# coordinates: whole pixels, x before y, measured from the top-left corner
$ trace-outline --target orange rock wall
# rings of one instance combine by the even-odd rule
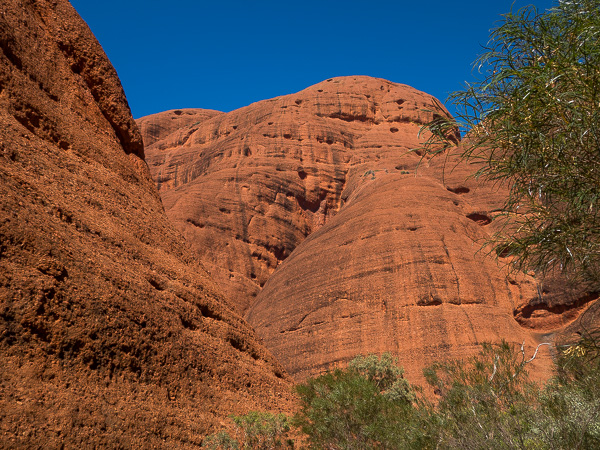
[[[232,298],[236,299],[240,311],[245,311],[273,272],[295,247],[339,210],[343,202],[342,195],[352,173],[365,172],[379,159],[390,153],[398,156],[410,148],[402,137],[414,131],[431,115],[421,110],[435,107],[432,98],[406,86],[400,87],[384,80],[356,77],[335,79],[321,83],[297,94],[260,102],[230,113],[218,115],[181,128],[158,141],[146,137],[148,161],[170,218],[184,234],[213,276]],[[377,143],[371,148],[364,148],[365,132],[372,129],[385,134],[391,145]],[[167,112],[140,119],[141,127],[165,123]],[[396,171],[394,161],[390,160],[386,169]],[[419,159],[413,155],[410,159],[414,163]]]
[[[142,141],[116,74],[95,38],[66,0],[2,0],[0,17],[0,448],[100,447],[117,448],[199,447],[204,435],[227,422],[227,415],[255,409],[285,409],[291,406],[290,381],[282,368],[259,342],[250,326],[234,311],[167,219],[144,159]]]
[[[475,168],[449,160],[422,161],[418,153],[408,151],[420,147],[419,129],[436,114],[448,114],[434,98],[410,87],[368,77],[344,77],[327,80],[298,93],[259,102],[236,111],[219,114],[182,127],[147,147],[148,161],[169,217],[190,243],[205,265],[288,371],[298,379],[319,373],[335,364],[343,364],[357,354],[390,351],[399,356],[412,380],[421,380],[421,369],[438,358],[461,357],[477,352],[482,342],[506,339],[532,348],[540,339],[539,327],[518,314],[538,297],[537,283],[525,275],[509,277],[497,262],[478,251],[495,226],[493,220],[506,192],[467,179]],[[143,118],[144,123],[163,123],[173,112]],[[542,376],[548,376],[548,357],[537,359]],[[558,327],[566,321],[552,313]],[[544,291],[544,296],[559,295]]]

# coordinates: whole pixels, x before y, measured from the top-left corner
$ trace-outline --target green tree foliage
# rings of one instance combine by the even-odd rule
[[[453,93],[449,98],[458,110],[457,121],[438,117],[425,128],[432,133],[423,148],[430,157],[456,145],[456,127],[467,136],[460,147],[463,158],[478,165],[477,176],[508,185],[510,194],[503,208],[504,228],[492,239],[497,254],[513,256],[511,265],[516,270],[534,271],[542,275],[556,268],[575,280],[588,282],[596,289],[600,284],[600,150],[600,0],[560,0],[557,6],[541,14],[532,5],[505,15],[500,25],[492,32],[489,44],[475,64],[482,76],[480,80],[466,86],[465,90]]]
[[[523,348],[516,348],[505,343],[496,346],[484,345],[481,353],[468,361],[456,361],[436,364],[426,371],[427,380],[440,396],[440,401],[430,419],[438,424],[437,448],[486,449],[600,449],[600,365],[596,354],[579,350],[588,344],[583,340],[574,345],[566,346],[557,362],[557,376],[544,386],[539,386],[531,381],[526,370],[527,364]]]
[[[419,416],[419,412],[414,406],[415,395],[412,389],[403,377],[403,370],[397,366],[396,359],[387,353],[380,357],[373,355],[354,359],[345,370],[338,369],[298,385],[297,390],[301,399],[301,410],[295,417],[295,423],[306,433],[313,448],[350,449],[369,449],[426,448],[431,446],[428,433],[422,430],[427,428],[427,423]]]
[[[293,448],[293,441],[287,436],[290,429],[289,421],[287,416],[283,414],[274,414],[266,412],[261,412],[253,411],[245,415],[239,416],[230,416],[235,426],[235,438],[225,431],[221,431],[206,437],[201,447],[213,450],[259,449],[278,449]]]

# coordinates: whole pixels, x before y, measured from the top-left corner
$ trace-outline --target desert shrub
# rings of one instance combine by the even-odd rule
[[[557,442],[561,443],[559,448],[600,448],[600,329],[596,328],[592,331],[584,331],[579,341],[570,345],[559,346],[559,354],[557,362],[557,375],[546,386],[541,395],[541,409],[538,415],[538,425],[545,441],[550,449]]]
[[[238,442],[234,439],[225,431],[221,431],[210,435],[205,438],[202,443],[202,448],[205,448],[209,450],[238,450],[239,448]]]
[[[265,412],[252,411],[245,415],[239,416],[231,416],[235,429],[234,438],[224,430],[206,437],[201,447],[213,450],[246,449],[276,449],[293,448],[293,440],[289,438],[288,433],[290,429],[289,421],[287,416],[283,414],[276,414]]]
[[[425,370],[426,379],[437,395],[436,404],[428,402],[419,390],[411,386],[403,377],[403,371],[391,355],[357,357],[344,369],[336,369],[296,386],[301,402],[300,409],[291,422],[306,435],[306,442],[311,448],[324,449],[600,449],[600,356],[596,339],[587,334],[576,343],[559,347],[555,377],[542,387],[531,381],[527,369],[531,358],[526,358],[524,348],[504,343],[495,345],[484,344],[479,355],[469,359],[439,362]],[[253,412],[243,416],[231,416],[236,429],[233,437],[224,431],[206,438],[202,447],[213,449],[277,449],[293,447],[294,443],[289,437],[290,421],[284,414]]]
[[[311,444],[315,448],[348,449],[367,449],[426,448],[431,446],[427,429],[427,423],[423,421],[414,405],[416,398],[413,390],[403,377],[403,371],[388,353],[380,357],[375,356],[359,357],[353,360],[345,370],[337,369],[296,386],[301,399],[301,410],[295,417],[295,423],[306,433]]]
[[[389,353],[385,353],[379,357],[375,355],[359,356],[353,359],[348,365],[348,369],[364,377],[376,386],[379,390],[380,394],[391,400],[408,403],[413,403],[416,399],[414,390],[404,377],[404,370],[398,364],[397,358],[395,358]]]
[[[523,350],[504,343],[497,345],[484,345],[481,354],[467,361],[454,361],[436,364],[425,371],[427,380],[441,397],[430,420],[436,422],[439,429],[437,448],[486,449],[600,449],[600,364],[596,354],[578,351],[585,340],[578,343],[564,347],[557,361],[557,375],[542,387],[530,380]]]
[[[538,408],[539,389],[537,385],[530,381],[525,364],[524,354],[505,342],[498,345],[484,344],[480,354],[466,361],[459,360],[435,364],[425,371],[426,379],[440,397],[439,403],[434,414],[439,426],[438,446],[442,448],[491,449],[541,448],[542,442],[536,427],[535,413]]]
[[[283,414],[276,414],[254,411],[242,416],[233,416],[232,419],[237,427],[240,441],[243,443],[243,448],[262,449],[271,449],[286,448],[292,445],[291,441],[286,437],[290,427],[287,416]]]

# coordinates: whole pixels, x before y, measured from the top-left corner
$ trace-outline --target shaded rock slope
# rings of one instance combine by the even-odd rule
[[[260,343],[249,325],[236,312],[190,252],[181,236],[169,223],[145,163],[142,139],[131,114],[117,75],[89,29],[66,0],[2,0],[0,18],[0,448],[108,447],[113,448],[197,447],[205,434],[223,423],[228,414],[290,406],[290,380],[283,370]]]
[[[508,276],[500,264],[477,251],[495,227],[493,220],[506,192],[466,180],[474,168],[451,160],[443,171],[444,160],[422,161],[418,152],[408,152],[419,146],[418,129],[435,115],[447,114],[431,96],[409,87],[370,77],[342,77],[330,79],[295,94],[262,101],[229,113],[189,110],[171,111],[140,119],[141,126],[164,131],[144,135],[148,162],[169,217],[188,240],[214,278],[224,287],[276,357],[297,380],[315,374],[360,354],[390,351],[397,355],[413,380],[420,379],[421,368],[439,358],[466,356],[478,351],[480,342],[504,339],[531,347],[571,321],[596,297],[581,297],[554,287],[541,289],[530,276]],[[548,376],[548,354],[535,360],[541,376]],[[184,117],[187,123],[174,131],[167,125]]]

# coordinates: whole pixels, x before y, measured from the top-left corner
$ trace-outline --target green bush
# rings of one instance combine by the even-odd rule
[[[375,385],[382,395],[391,400],[410,404],[416,400],[415,394],[413,389],[404,377],[404,370],[398,366],[397,358],[395,358],[389,353],[385,353],[379,357],[375,355],[359,356],[353,359],[348,366],[348,370],[360,375],[368,380]]]
[[[558,442],[563,443],[564,448],[600,448],[600,330],[596,329],[591,332],[585,332],[577,343],[565,346],[560,351],[557,363],[557,376],[549,382],[541,395],[542,412],[539,416],[540,428],[547,443]]]
[[[437,448],[492,449],[600,449],[600,367],[595,354],[568,350],[573,348],[577,349],[581,344],[569,346],[557,361],[557,376],[541,387],[531,381],[526,370],[526,360],[522,350],[504,343],[496,346],[484,345],[481,354],[468,361],[456,361],[436,364],[426,371],[427,380],[441,397],[430,420],[437,422],[439,429]]]
[[[287,416],[283,414],[274,414],[270,413],[253,411],[243,416],[233,416],[232,419],[237,427],[240,441],[243,443],[243,448],[260,449],[265,449],[286,448],[293,445],[287,437],[287,433],[290,429]]]
[[[210,435],[205,438],[202,443],[202,448],[205,448],[209,450],[238,450],[239,446],[236,440],[235,440],[225,431],[220,431],[220,432]]]
[[[202,447],[214,450],[245,449],[276,449],[293,448],[293,442],[288,435],[290,428],[289,422],[287,416],[283,414],[275,414],[264,412],[253,411],[245,415],[239,416],[230,416],[235,426],[235,438],[231,437],[227,432],[223,431],[207,436],[203,442]]]
[[[436,363],[425,371],[426,379],[437,395],[437,404],[430,403],[403,378],[403,371],[391,355],[358,357],[351,361],[346,369],[338,369],[307,381],[296,387],[300,397],[300,409],[291,422],[304,433],[310,448],[327,449],[600,449],[600,333],[587,333],[577,343],[559,347],[555,377],[543,387],[532,382],[526,369],[528,361],[524,349],[504,342],[498,345],[484,344],[479,355],[470,359]],[[290,420],[283,414],[252,412],[243,416],[231,416],[236,431],[233,436],[223,431],[207,437],[202,446],[209,449],[272,449],[292,448],[295,444],[290,438]]]
[[[383,448],[387,449],[406,448],[426,448],[431,446],[427,432],[422,432],[421,424],[427,425],[421,419],[413,403],[416,399],[414,392],[404,378],[402,369],[397,366],[395,359],[388,354],[378,357],[373,355],[354,359],[345,370],[338,369],[310,380],[296,387],[301,399],[301,408],[294,421],[308,437],[313,448],[356,449]]]
[[[485,344],[480,354],[467,361],[454,361],[435,364],[425,371],[426,379],[440,397],[435,413],[440,427],[439,446],[443,448],[535,448],[542,443],[536,434],[535,413],[538,405],[539,387],[530,381],[524,363],[524,355],[508,344],[504,342],[497,346]]]

